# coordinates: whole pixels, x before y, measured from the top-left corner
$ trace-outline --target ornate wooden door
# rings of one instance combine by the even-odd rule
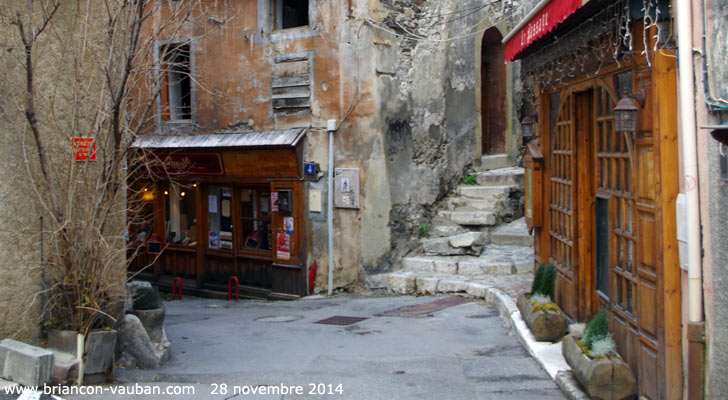
[[[577,160],[575,126],[575,103],[573,95],[567,95],[561,102],[558,115],[550,140],[550,150],[548,160],[549,177],[548,188],[549,199],[548,232],[549,260],[557,269],[557,278],[555,292],[556,301],[561,305],[565,312],[573,318],[577,318],[577,278],[577,259],[575,250],[576,204],[576,164]]]

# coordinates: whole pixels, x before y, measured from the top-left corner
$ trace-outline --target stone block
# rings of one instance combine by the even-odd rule
[[[485,243],[487,236],[485,233],[479,232],[470,232],[454,236],[448,238],[450,246],[456,248],[467,248],[471,247],[476,246],[482,247]]]
[[[390,273],[389,276],[389,290],[394,293],[401,294],[410,294],[415,292],[416,285],[415,276],[411,274],[401,273]]]
[[[493,213],[485,211],[459,211],[440,211],[440,215],[458,224],[466,226],[477,226],[494,225],[496,222],[496,218]]]
[[[141,368],[154,369],[158,368],[162,362],[164,354],[157,350],[152,342],[138,317],[131,314],[126,314],[122,319],[118,321],[115,327],[118,331],[118,337],[116,349],[121,363],[124,367],[132,367],[137,366]]]
[[[433,239],[427,239],[422,242],[425,253],[431,255],[440,255],[444,256],[453,255],[461,255],[465,254],[466,250],[461,248],[457,248],[450,246],[448,238],[435,238]]]
[[[117,330],[111,330],[109,331],[95,331],[91,332],[86,340],[85,348],[86,356],[84,367],[84,375],[89,374],[94,374],[105,373],[111,370],[113,365],[113,357],[115,349],[117,337]]]
[[[368,289],[386,289],[388,285],[388,278],[389,280],[388,274],[374,274],[365,276],[365,284]]]
[[[471,296],[479,298],[486,298],[488,287],[483,284],[475,282],[469,282],[466,289],[466,293]]]
[[[61,330],[56,329],[48,331],[47,342],[47,346],[50,348],[59,350],[63,352],[76,355],[77,351],[76,349],[78,332],[69,330]]]
[[[434,268],[434,261],[432,258],[420,257],[408,257],[403,259],[402,264],[404,269],[408,271],[425,272],[433,272]]]
[[[468,260],[463,260],[458,263],[458,275],[472,276],[483,275],[484,271],[481,265],[481,261],[477,259],[472,259]]]
[[[51,383],[52,377],[54,355],[51,351],[38,347],[30,345],[11,339],[4,339],[0,344],[0,377],[27,386],[39,386]]]
[[[416,285],[417,293],[424,295],[429,295],[437,293],[437,288],[439,280],[438,278],[433,276],[434,277],[416,277]]]
[[[458,264],[458,260],[446,259],[439,259],[435,261],[435,272],[442,274],[446,274],[453,275],[457,274]]]
[[[441,293],[448,293],[465,292],[467,291],[468,283],[467,281],[454,278],[442,278],[438,283],[437,287],[437,291]]]
[[[69,353],[54,349],[50,349],[54,354],[54,360],[52,376],[52,384],[64,384],[74,382],[78,377],[78,360],[75,354]]]

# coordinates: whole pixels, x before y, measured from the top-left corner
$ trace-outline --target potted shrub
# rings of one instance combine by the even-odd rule
[[[519,296],[517,304],[523,318],[537,341],[558,341],[566,334],[568,323],[567,317],[561,310],[558,305],[553,302],[555,281],[556,277],[556,270],[553,265],[541,262],[535,274],[530,293]]]
[[[133,295],[132,309],[130,313],[136,315],[139,319],[147,332],[151,340],[156,343],[162,342],[164,338],[163,329],[163,325],[165,314],[165,309],[160,295],[157,288],[149,287],[138,287]]]
[[[630,368],[617,353],[615,344],[608,330],[609,320],[608,314],[602,309],[588,324],[581,338],[577,338],[571,335],[565,337],[562,343],[562,353],[577,379],[592,399],[608,399],[613,400],[631,399],[636,396],[636,378]]]

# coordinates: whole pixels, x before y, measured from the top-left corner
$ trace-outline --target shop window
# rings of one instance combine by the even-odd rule
[[[241,191],[242,229],[243,239],[241,243],[242,250],[261,250],[268,251],[272,250],[272,243],[273,239],[271,222],[270,203],[270,191],[258,188],[243,188]]]
[[[304,26],[309,25],[309,0],[271,0],[275,18],[275,29],[278,30]]]
[[[233,246],[232,202],[232,189],[229,187],[210,186],[208,193],[208,248],[214,249],[232,250]]]
[[[190,246],[195,246],[197,236],[196,205],[195,186],[191,185],[179,185],[173,184],[165,191],[166,229],[166,237],[168,243]]]
[[[179,121],[190,120],[192,117],[192,102],[191,55],[189,43],[168,44],[159,47],[159,56],[161,68],[161,119],[164,121]]]
[[[145,242],[153,232],[154,226],[154,207],[153,203],[155,196],[155,191],[152,185],[147,186],[142,185],[131,190],[129,198],[134,200],[129,202],[128,231],[128,239],[134,241],[141,242]]]

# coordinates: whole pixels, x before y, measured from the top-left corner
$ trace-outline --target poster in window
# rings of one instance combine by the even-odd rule
[[[284,233],[277,233],[277,257],[282,260],[290,260],[290,243],[291,235]]]
[[[208,209],[209,213],[217,213],[217,196],[215,195],[209,195],[208,198]]]
[[[271,207],[271,211],[274,212],[278,212],[278,193],[276,192],[272,192],[270,195]]]
[[[283,222],[284,228],[284,232],[289,235],[293,235],[294,231],[294,218],[292,217],[284,217]]]
[[[209,248],[212,249],[216,249],[220,248],[220,246],[219,233],[214,231],[209,231],[208,234]]]
[[[230,188],[223,188],[221,189],[222,193],[222,197],[226,197],[228,198],[232,197],[232,192]]]

